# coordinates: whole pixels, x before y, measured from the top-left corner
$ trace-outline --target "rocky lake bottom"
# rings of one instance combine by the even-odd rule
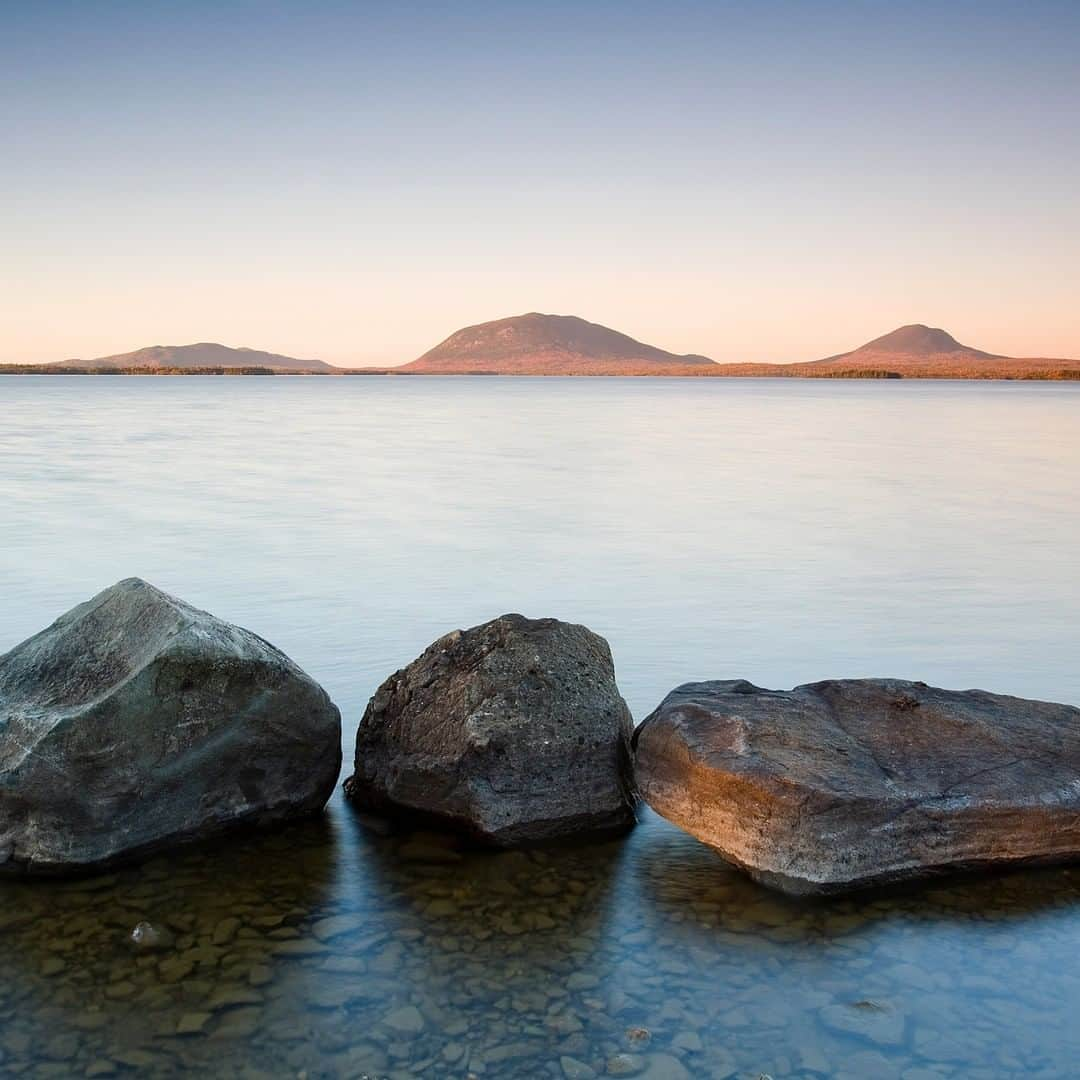
[[[1069,959],[1080,942],[1080,872],[1061,867],[982,879],[952,879],[907,892],[820,902],[786,900],[756,885],[650,812],[628,837],[596,845],[497,854],[464,851],[448,836],[426,832],[388,834],[361,821],[337,797],[327,817],[85,879],[0,884],[0,1073],[28,1077],[201,1074],[228,1077],[383,1077],[584,1078],[601,1075],[673,1080],[690,1077],[1001,1078],[1074,1076],[1080,1036],[1074,1022],[1080,979]]]

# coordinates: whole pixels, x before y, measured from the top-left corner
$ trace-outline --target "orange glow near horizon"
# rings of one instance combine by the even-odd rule
[[[578,315],[675,353],[700,353],[722,362],[802,362],[852,349],[905,323],[929,323],[982,350],[1018,356],[1080,357],[1080,205],[1074,181],[1080,171],[1079,70],[1080,5],[981,5],[737,4],[573,5],[557,0],[547,6],[469,4],[400,10],[378,5],[273,6],[255,21],[239,7],[106,4],[63,10],[44,3],[9,12],[0,46],[0,89],[5,106],[0,362],[37,363],[124,353],[150,345],[213,341],[352,366],[405,364],[464,326],[532,311]]]

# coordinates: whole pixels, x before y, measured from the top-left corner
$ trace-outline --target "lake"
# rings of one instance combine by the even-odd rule
[[[833,676],[896,676],[1080,704],[1080,384],[968,382],[501,378],[156,378],[27,376],[0,378],[0,651],[9,648],[110,583],[134,574],[275,642],[324,685],[343,712],[347,776],[356,725],[375,686],[444,632],[512,611],[585,623],[611,642],[620,687],[637,720],[681,681],[740,677],[778,689]],[[1069,962],[1080,948],[1080,869],[1039,870],[830,902],[795,902],[767,893],[648,810],[626,840],[584,847],[478,856],[435,834],[387,833],[363,825],[337,793],[325,818],[72,882],[0,884],[0,1074],[40,1077],[198,1074],[232,1077],[569,1077],[636,1075],[658,1080],[704,1077],[1069,1077],[1080,1058],[1080,977]],[[143,918],[168,928],[168,949],[136,953],[125,939]]]

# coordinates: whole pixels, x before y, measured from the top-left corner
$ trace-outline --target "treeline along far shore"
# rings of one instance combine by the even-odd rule
[[[952,379],[1050,381],[1080,381],[1080,368],[973,370],[969,369],[901,372],[882,369],[854,369],[809,371],[769,364],[770,370],[734,370],[744,365],[716,365],[716,370],[689,369],[623,371],[528,372],[519,374],[535,377],[647,377],[845,379],[884,380],[916,379]],[[421,376],[432,373],[403,371],[393,368],[368,368],[342,369],[332,372],[317,372],[255,367],[163,367],[64,368],[47,365],[3,365],[0,375],[205,376],[379,376],[400,375]],[[511,373],[495,371],[470,371],[447,373],[480,376],[504,376]]]

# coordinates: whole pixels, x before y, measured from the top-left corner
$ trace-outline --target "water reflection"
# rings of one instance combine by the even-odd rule
[[[633,903],[651,905],[663,911],[681,907],[701,913],[701,926],[713,926],[722,913],[727,928],[744,929],[758,921],[779,921],[799,928],[802,941],[870,928],[877,922],[894,918],[902,911],[906,919],[937,921],[954,917],[961,920],[1026,919],[1056,910],[1069,911],[1080,895],[1080,873],[1069,867],[1034,867],[978,873],[956,874],[865,891],[846,897],[794,898],[763,888],[682,831],[664,826],[640,829],[630,848],[634,869],[625,878],[634,891]],[[656,823],[656,817],[646,808],[642,815]]]
[[[452,836],[371,828],[336,799],[327,817],[267,834],[249,834],[101,877],[70,882],[4,883],[0,901],[0,1065],[4,1075],[44,1076],[203,1073],[216,1076],[587,1077],[595,1073],[672,1080],[693,1076],[895,1076],[915,1080],[946,1076],[1068,1076],[1079,1045],[1068,1021],[1080,996],[1080,981],[1063,961],[1080,939],[1077,874],[1067,869],[944,882],[919,891],[824,902],[788,901],[757,886],[650,813],[628,838],[597,845],[494,854],[462,850]],[[138,949],[127,938],[143,919],[161,931],[157,949]]]

